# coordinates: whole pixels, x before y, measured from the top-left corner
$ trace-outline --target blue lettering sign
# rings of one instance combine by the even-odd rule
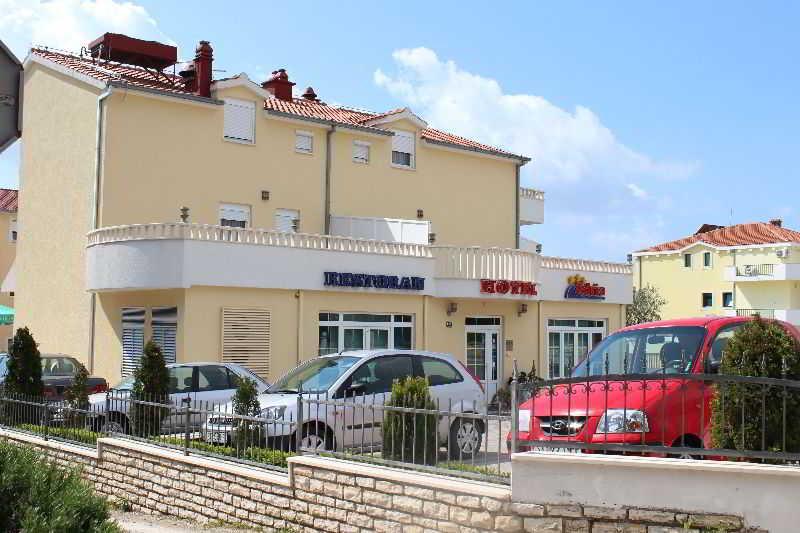
[[[406,290],[423,291],[425,287],[425,278],[421,277],[386,275],[381,275],[354,273],[324,272],[324,285],[330,287],[349,287],[368,288],[372,287],[380,289]]]

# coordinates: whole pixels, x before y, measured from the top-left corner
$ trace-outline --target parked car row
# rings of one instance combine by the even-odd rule
[[[79,361],[73,357],[61,354],[41,354],[42,378],[45,398],[52,401],[63,400],[65,392],[74,381],[75,374],[80,365]],[[90,394],[104,392],[109,388],[107,382],[103,377],[89,376],[87,382],[87,387]],[[7,353],[0,353],[0,384],[4,383],[8,370],[8,363],[9,357]]]

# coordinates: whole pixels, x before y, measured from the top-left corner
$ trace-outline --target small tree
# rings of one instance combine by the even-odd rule
[[[436,414],[418,413],[408,413],[391,410],[386,410],[384,415],[382,455],[384,459],[430,465],[436,463],[438,451],[436,447],[437,418]],[[420,377],[408,377],[394,382],[388,406],[431,410],[435,410],[436,406],[431,398],[427,379]]]
[[[626,321],[627,325],[632,325],[661,320],[661,311],[663,306],[667,304],[667,300],[662,296],[657,288],[648,284],[637,290],[634,287],[632,303],[627,306],[626,313]]]
[[[787,391],[780,387],[765,387],[759,384],[739,383],[719,384],[712,405],[712,439],[715,447],[744,450],[761,450],[763,441],[763,450],[800,452],[800,425],[794,422],[800,419],[800,394],[791,389]],[[733,336],[727,345],[722,358],[720,372],[725,375],[777,378],[781,379],[800,380],[800,347],[794,337],[777,323],[763,320],[757,315],[754,320],[741,327]],[[786,437],[784,450],[783,431]],[[784,429],[784,415],[787,424]]]
[[[258,390],[255,381],[246,377],[238,379],[238,386],[232,400],[234,414],[241,416],[256,417],[260,415],[261,410],[260,403],[258,399]],[[248,420],[238,419],[236,424],[235,441],[234,443],[237,449],[244,450],[248,447],[254,445],[259,435],[258,428],[253,428],[253,422]]]
[[[18,329],[13,339],[9,355],[5,385],[6,389],[11,393],[40,398],[43,394],[41,358],[37,345],[27,326]]]
[[[143,356],[140,361],[140,365],[135,372],[135,380],[132,392],[131,420],[134,432],[139,436],[150,436],[159,434],[163,420],[169,415],[169,407],[165,407],[169,400],[168,394],[169,388],[169,376],[162,350],[158,344],[151,340],[145,345]],[[164,406],[145,405],[136,401],[164,404]]]
[[[89,374],[87,369],[82,363],[78,363],[78,366],[75,372],[72,384],[66,390],[64,395],[67,405],[70,409],[66,417],[68,425],[72,427],[78,427],[82,426],[85,419],[85,414],[79,411],[88,410],[89,406],[88,382]]]

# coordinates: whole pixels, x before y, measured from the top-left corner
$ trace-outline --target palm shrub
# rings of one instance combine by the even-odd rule
[[[436,447],[437,437],[437,415],[433,413],[408,413],[388,409],[384,411],[382,456],[386,459],[421,464],[435,465],[438,451]],[[420,377],[407,377],[393,383],[388,406],[430,410],[435,411],[436,407],[431,397],[427,379]]]
[[[78,367],[75,372],[72,383],[65,391],[64,397],[68,408],[65,421],[69,427],[79,427],[83,426],[86,418],[85,414],[80,411],[85,411],[89,409],[88,384],[89,372],[82,363],[78,363]]]
[[[255,381],[245,377],[237,380],[238,386],[232,400],[234,414],[241,416],[256,417],[260,415],[261,408],[258,398],[258,390]],[[254,427],[253,421],[237,419],[235,437],[235,448],[244,450],[249,446],[254,445],[258,435],[258,428]]]
[[[774,386],[765,386],[758,384],[727,382],[719,385],[712,403],[712,439],[715,447],[741,450],[800,451],[800,426],[792,421],[800,420],[800,391]],[[736,331],[727,345],[722,358],[720,369],[722,375],[761,377],[796,380],[800,380],[800,346],[794,337],[776,322],[768,321],[756,317]]]
[[[143,437],[158,435],[163,421],[169,414],[169,376],[162,350],[158,344],[151,340],[145,346],[143,355],[140,361],[140,365],[135,372],[135,380],[132,392],[131,419],[133,432],[137,435]],[[139,402],[157,403],[162,405],[148,405]]]

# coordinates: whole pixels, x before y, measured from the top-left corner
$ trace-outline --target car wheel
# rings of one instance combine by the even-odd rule
[[[695,448],[700,449],[704,448],[703,447],[702,443],[692,438],[688,438],[682,443],[680,439],[673,443],[672,447]],[[670,454],[669,457],[672,458],[694,460],[699,460],[704,457],[701,455],[692,454],[688,452],[683,452],[676,454]]]
[[[312,424],[307,425],[303,432],[303,436],[300,443],[301,450],[308,450],[317,452],[330,451],[334,449],[333,437],[329,429],[322,425]]]
[[[110,417],[104,419],[100,429],[101,433],[118,434],[129,434],[129,425],[123,417]]]
[[[451,459],[459,459],[467,457],[472,457],[479,452],[483,436],[483,428],[478,420],[467,418],[459,418],[452,424],[448,441],[448,445],[449,455]]]

